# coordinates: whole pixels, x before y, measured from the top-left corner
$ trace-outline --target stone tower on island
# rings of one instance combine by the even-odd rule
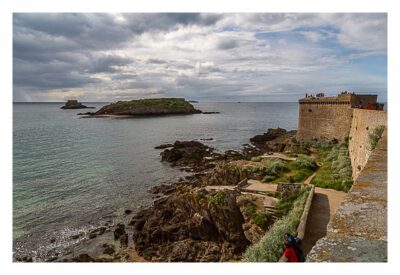
[[[331,139],[336,139],[342,142],[349,134],[352,123],[353,112],[353,108],[375,110],[383,110],[383,104],[377,103],[377,95],[360,95],[353,93],[343,92],[335,97],[325,97],[323,93],[316,94],[315,96],[311,95],[307,95],[303,98],[299,100],[299,120],[297,138],[304,141],[310,140]]]

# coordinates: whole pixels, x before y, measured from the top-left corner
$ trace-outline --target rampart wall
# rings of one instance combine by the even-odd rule
[[[349,134],[352,118],[352,109],[349,101],[299,101],[299,124],[297,136],[298,139],[307,141],[315,139],[319,140],[322,139],[333,139],[335,138],[341,141]]]
[[[387,113],[382,111],[359,109],[353,109],[352,124],[350,129],[349,140],[349,152],[352,165],[352,169],[353,179],[356,180],[359,174],[362,170],[366,164],[371,154],[371,149],[369,143],[369,136],[372,132],[376,126],[382,125],[387,126]]]
[[[370,156],[365,167],[358,176],[352,188],[339,208],[328,224],[326,236],[318,241],[307,256],[307,262],[387,262],[387,132],[385,131],[377,146]]]

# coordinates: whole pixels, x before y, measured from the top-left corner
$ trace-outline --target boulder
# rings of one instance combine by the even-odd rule
[[[116,229],[114,231],[114,240],[119,240],[121,236],[125,234],[126,233],[125,230],[125,225],[120,223],[118,225],[117,223]]]
[[[181,186],[174,194],[155,202],[153,207],[144,209],[134,216],[131,222],[133,226],[133,238],[137,252],[147,260],[164,261],[218,261],[234,259],[238,259],[249,243],[244,234],[242,228],[243,218],[235,200],[236,193],[228,190],[221,193],[209,193],[205,189],[195,190]]]

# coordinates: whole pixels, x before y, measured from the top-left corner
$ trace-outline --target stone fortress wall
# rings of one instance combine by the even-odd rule
[[[387,113],[381,110],[372,110],[370,106],[376,106],[377,95],[358,95],[346,93],[333,97],[307,97],[299,100],[299,126],[297,138],[304,141],[326,138],[342,141],[345,137],[349,136],[349,153],[352,164],[354,184],[346,198],[328,224],[327,235],[318,241],[307,256],[307,262],[387,262]],[[369,135],[378,125],[384,125],[386,129],[376,148],[372,151],[369,144]]]
[[[327,235],[318,241],[307,256],[307,262],[387,262],[387,131],[385,131],[377,146],[372,152],[365,167],[360,173],[350,191],[346,196],[345,200],[331,219],[327,228]]]
[[[331,139],[337,139],[342,142],[349,134],[352,122],[353,108],[366,108],[371,104],[375,104],[377,101],[377,95],[359,95],[347,93],[345,94],[340,94],[335,97],[318,97],[310,96],[299,100],[299,118],[297,138],[304,141],[310,140]]]
[[[353,175],[353,179],[356,180],[358,176],[365,166],[371,154],[371,149],[369,143],[369,135],[374,129],[376,127],[380,125],[387,127],[387,113],[382,111],[373,110],[357,109],[353,109],[353,113],[352,124],[350,129],[349,140],[349,153],[352,165]]]

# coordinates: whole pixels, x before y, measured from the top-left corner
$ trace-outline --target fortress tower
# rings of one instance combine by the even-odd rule
[[[307,96],[299,100],[299,120],[297,138],[304,141],[310,140],[331,139],[337,139],[341,142],[349,134],[352,122],[353,112],[353,108],[381,110],[383,109],[383,105],[377,103],[377,95],[358,95],[353,93],[343,92],[335,97],[326,97],[321,93],[314,96]]]

